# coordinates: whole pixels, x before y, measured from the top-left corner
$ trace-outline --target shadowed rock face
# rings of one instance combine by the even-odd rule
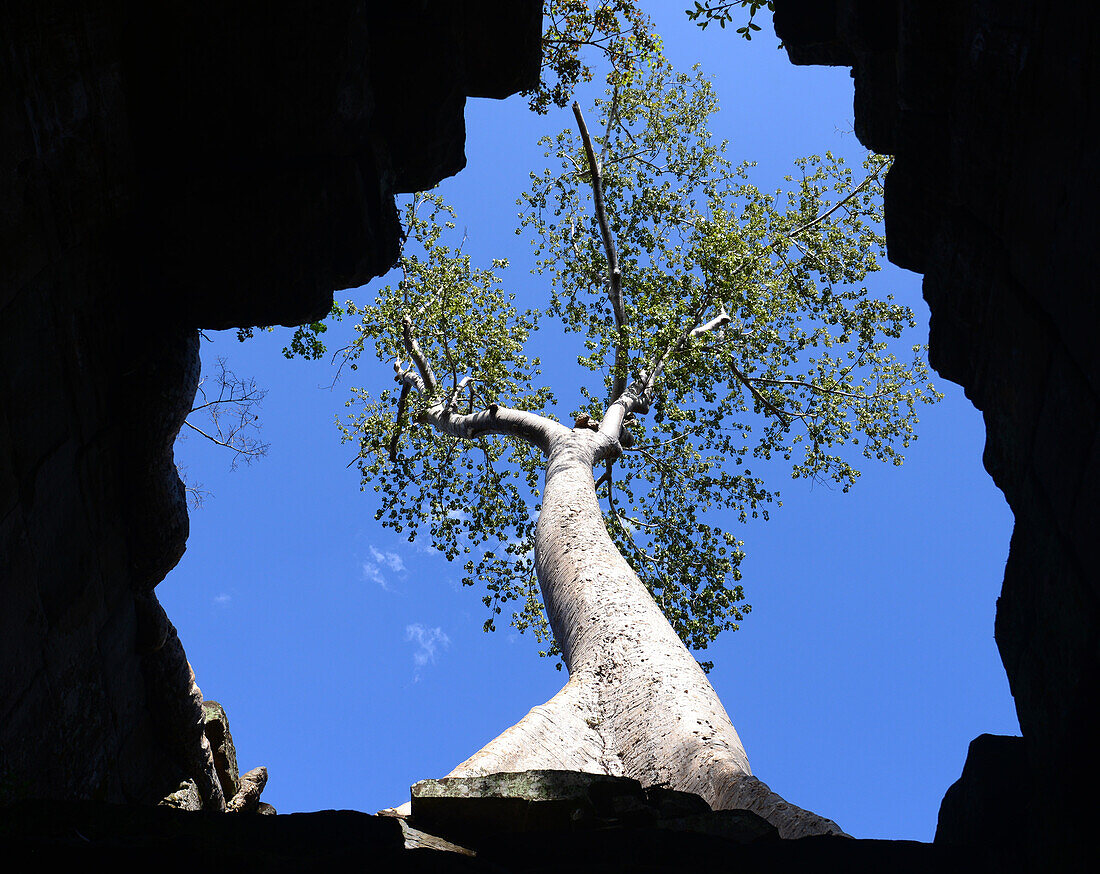
[[[188,528],[184,494],[172,461],[172,443],[193,399],[199,369],[197,328],[307,322],[328,312],[334,289],[360,285],[395,263],[399,230],[392,195],[433,184],[465,166],[463,105],[467,96],[501,97],[536,83],[542,6],[535,0],[376,3],[344,0],[312,5],[278,2],[138,4],[117,0],[16,2],[0,4],[0,123],[5,167],[0,189],[0,568],[4,597],[0,618],[0,800],[23,796],[153,801],[173,791],[194,768],[195,751],[180,749],[181,738],[202,738],[202,709],[183,651],[152,590],[183,554]]]
[[[886,182],[886,230],[891,261],[925,274],[924,295],[931,309],[930,361],[940,374],[961,384],[986,419],[985,465],[1017,518],[994,629],[1022,726],[1030,784],[1027,799],[1033,812],[1032,858],[1044,866],[1070,865],[1083,855],[1088,809],[1070,800],[1091,797],[1099,770],[1094,737],[1100,709],[1100,600],[1093,558],[1098,518],[1095,496],[1100,485],[1100,344],[1096,342],[1098,251],[1094,213],[1100,180],[1090,123],[1095,114],[1097,5],[1011,0],[929,4],[908,0],[776,0],[775,26],[794,63],[852,65],[855,82],[855,126],[862,143],[897,157]]]
[[[819,874],[971,874],[981,870],[966,853],[954,847],[903,841],[869,841],[821,835],[797,840],[776,840],[761,820],[741,811],[723,811],[666,820],[651,798],[631,808],[634,816],[599,817],[599,811],[630,800],[629,787],[625,796],[613,791],[594,799],[588,791],[583,806],[593,817],[563,824],[534,813],[527,827],[515,831],[505,819],[497,832],[484,833],[475,852],[414,828],[391,816],[374,816],[352,811],[328,811],[273,816],[213,815],[154,807],[112,805],[90,802],[24,802],[7,810],[0,822],[0,843],[6,861],[20,871],[49,862],[82,869],[101,859],[128,869],[189,872],[202,869],[216,858],[219,871],[278,873],[307,871],[466,872],[544,874],[639,871],[696,874],[700,872]],[[467,821],[479,817],[479,798],[457,800],[452,812]]]

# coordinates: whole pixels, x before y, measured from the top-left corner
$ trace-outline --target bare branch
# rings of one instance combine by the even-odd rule
[[[790,420],[787,414],[782,410],[777,407],[761,394],[752,383],[751,379],[745,376],[731,361],[730,366],[736,376],[749,390],[753,396],[763,407],[782,421],[785,426],[789,426]]]
[[[485,410],[467,414],[455,414],[450,403],[438,400],[417,415],[417,420],[430,424],[438,432],[466,440],[474,440],[485,435],[494,434],[517,437],[545,452],[549,452],[549,442],[554,432],[567,433],[568,429],[551,419],[532,412],[512,409],[492,403]],[[411,330],[406,330],[406,339],[420,354],[423,364],[419,375],[412,366],[403,369],[401,362],[394,362],[395,380],[406,387],[428,395],[422,374],[431,372],[430,366],[411,335]],[[464,379],[459,391],[474,380]]]
[[[626,388],[627,355],[625,330],[626,322],[625,310],[622,297],[622,279],[617,255],[611,233],[604,204],[602,180],[600,169],[593,146],[579,103],[574,102],[572,106],[590,168],[595,211],[608,261],[609,277],[609,297],[617,331],[611,399],[618,398]]]
[[[424,413],[425,418],[437,431],[467,440],[474,440],[483,436],[494,434],[517,437],[547,453],[553,433],[568,433],[568,429],[563,425],[539,414],[492,404],[487,409],[471,414],[456,415],[444,408],[443,404],[438,403]]]
[[[613,459],[607,459],[604,473],[595,481],[594,487],[597,491],[601,485],[606,482],[610,490],[612,483],[612,467],[614,462]]]
[[[702,325],[696,327],[691,330],[691,336],[699,336],[712,331],[729,323],[731,320],[723,305],[721,313],[713,319]]]
[[[232,450],[238,455],[242,455],[254,457],[262,456],[266,454],[267,444],[261,444],[257,446],[249,446],[221,440],[207,433],[190,422],[185,420],[184,424],[212,442],[216,444]],[[233,436],[238,432],[234,431]]]
[[[703,325],[702,317],[712,305],[713,295],[708,293],[704,297],[689,324],[682,329],[676,340],[667,347],[665,351],[652,360],[649,368],[640,371],[634,382],[619,395],[606,410],[600,425],[599,432],[617,443],[621,439],[623,423],[629,414],[647,412],[654,396],[655,391],[669,362],[685,345],[691,338],[726,324],[730,320],[723,307],[722,314]]]
[[[257,402],[263,398],[266,393],[262,391],[251,391],[241,396],[221,397],[214,400],[192,407],[191,413],[197,412],[209,407],[221,404],[236,404],[248,402]]]
[[[882,168],[881,166],[873,172],[868,174],[864,180],[847,195],[823,213],[785,236],[792,239],[819,224],[840,208],[857,196],[871,181],[877,180]]]
[[[896,393],[896,391],[886,392],[878,392],[871,395],[846,392],[799,380],[789,379],[779,380],[761,377],[749,377],[748,379],[753,381],[776,386],[784,385],[801,386],[825,394],[861,400],[870,400]]]
[[[205,401],[193,407],[189,414],[205,412],[212,427],[210,433],[197,426],[189,419],[184,423],[190,428],[218,445],[231,449],[234,453],[231,467],[235,469],[242,456],[248,464],[253,459],[267,454],[269,446],[253,435],[259,431],[257,409],[267,392],[257,388],[254,380],[240,378],[226,366],[226,357],[220,357],[216,360],[217,370],[212,377],[204,376],[198,385],[198,392]],[[218,392],[215,398],[207,394],[206,385],[211,379],[215,380]]]

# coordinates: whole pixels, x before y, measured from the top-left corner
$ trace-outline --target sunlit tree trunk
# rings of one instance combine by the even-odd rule
[[[748,759],[734,726],[695,658],[689,653],[641,581],[609,537],[596,496],[592,467],[608,447],[605,435],[582,429],[562,430],[551,436],[541,511],[536,527],[535,563],[547,613],[570,677],[565,687],[547,703],[533,708],[524,718],[456,768],[450,777],[536,769],[564,769],[632,777],[643,783],[698,793],[715,808],[752,809],[773,823],[784,837],[842,833],[836,823],[787,803],[752,776]]]

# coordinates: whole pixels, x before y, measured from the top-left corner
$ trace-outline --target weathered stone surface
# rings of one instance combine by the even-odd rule
[[[476,856],[476,851],[460,846],[437,836],[424,832],[412,827],[402,818],[398,818],[405,840],[405,849],[426,849],[437,850],[467,856]]]
[[[776,29],[795,63],[854,63],[856,130],[864,144],[897,156],[885,184],[886,231],[890,260],[925,274],[924,293],[931,311],[930,359],[938,373],[962,385],[987,422],[984,464],[1012,507],[1016,520],[994,630],[1021,724],[1032,795],[1031,861],[1036,870],[1085,868],[1090,860],[1091,809],[1075,800],[1091,796],[1100,776],[1100,749],[1094,739],[1100,713],[1100,590],[1093,555],[1100,514],[1095,497],[1100,484],[1100,354],[1095,278],[1100,271],[1094,211],[1100,192],[1100,166],[1095,159],[1096,47],[1100,6],[1059,0],[1041,4],[1024,0],[923,3],[912,0],[776,0]]]
[[[158,805],[175,809],[195,812],[203,809],[203,803],[194,780],[185,780],[177,790],[166,796],[160,801]]]
[[[236,752],[229,726],[228,718],[224,708],[219,702],[205,699],[202,703],[204,722],[204,733],[211,747],[215,769],[225,798],[232,800],[241,788]]]
[[[534,770],[422,781],[412,787],[411,822],[415,827],[463,843],[475,845],[487,836],[502,833],[564,830],[628,821],[652,823],[656,818],[656,811],[647,805],[644,789],[633,779],[570,771]]]
[[[241,776],[239,790],[226,805],[227,811],[235,813],[252,813],[258,810],[260,796],[267,783],[268,777],[267,769],[261,766],[253,769]]]
[[[502,835],[559,833],[591,830],[655,828],[720,838],[743,845],[763,838],[779,840],[779,831],[765,819],[747,810],[713,811],[699,795],[656,787],[644,788],[634,779],[571,771],[537,770],[422,781],[412,786],[412,809],[409,823],[419,829],[479,849],[499,841]]]
[[[393,193],[433,183],[463,166],[465,96],[502,96],[535,83],[541,9],[538,0],[382,3],[342,0],[308,7],[280,0],[143,4],[114,0],[17,0],[0,4],[0,128],[4,141],[0,180],[0,576],[5,598],[0,618],[0,781],[6,795],[158,801],[192,776],[208,799],[222,792],[218,779],[206,788],[201,711],[191,707],[185,655],[152,591],[181,557],[189,528],[183,489],[173,465],[172,444],[193,397],[199,371],[197,327],[305,322],[326,313],[335,288],[361,284],[394,263],[399,233]]]
[[[185,776],[195,784],[204,809],[224,811],[226,801],[216,769],[210,744],[204,733],[204,717],[202,694],[175,630],[172,626],[165,645],[143,661],[146,678],[147,707],[168,753]]]

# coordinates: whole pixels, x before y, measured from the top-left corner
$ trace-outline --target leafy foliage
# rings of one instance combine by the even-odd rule
[[[830,479],[846,491],[860,474],[844,447],[855,446],[864,457],[900,464],[917,420],[916,406],[938,398],[929,382],[923,347],[913,347],[907,362],[896,359],[889,344],[915,323],[909,308],[873,298],[861,284],[884,254],[879,193],[884,160],[872,155],[864,165],[869,174],[857,184],[850,168],[830,154],[803,159],[785,189],[764,193],[748,182],[748,164],[732,165],[705,126],[718,105],[707,79],[677,73],[656,57],[644,78],[619,78],[601,109],[604,200],[622,271],[631,374],[669,350],[677,333],[717,308],[728,314],[730,323],[687,344],[668,371],[652,415],[633,423],[635,446],[625,452],[606,490],[608,528],[687,644],[699,650],[741,618],[741,586],[726,588],[726,579],[740,580],[741,543],[729,532],[702,519],[710,510],[730,510],[742,520],[766,514],[780,495],[748,466],[782,458],[795,478]],[[546,142],[561,164],[536,178],[525,200],[524,224],[531,229],[542,269],[553,282],[549,313],[582,337],[587,354],[580,359],[600,380],[580,387],[586,413],[598,418],[610,400],[611,354],[619,338],[604,289],[608,264],[593,214],[587,168],[578,135],[569,130]]]
[[[538,451],[516,439],[490,436],[473,441],[435,432],[422,413],[441,396],[417,396],[412,411],[400,400],[400,389],[387,389],[375,395],[365,388],[352,388],[354,415],[339,424],[346,440],[357,441],[363,484],[379,493],[382,503],[375,517],[412,541],[426,528],[433,545],[451,560],[464,559],[464,585],[484,584],[491,613],[485,629],[490,630],[501,603],[517,597],[516,578],[529,582],[535,578],[531,550],[534,524],[529,496],[536,494],[541,463]],[[508,266],[502,259],[487,270],[473,268],[467,255],[442,243],[443,232],[454,230],[453,213],[436,194],[418,194],[404,213],[407,232],[400,283],[381,289],[372,305],[347,304],[347,313],[360,319],[349,355],[353,362],[364,352],[399,364],[408,358],[402,330],[404,316],[415,318],[418,341],[438,372],[440,389],[453,404],[470,412],[495,402],[519,409],[540,409],[554,402],[549,389],[533,385],[541,363],[522,352],[540,313],[516,310],[512,296],[501,291],[496,271]]]
[[[323,320],[297,326],[294,331],[288,344],[282,350],[283,356],[289,360],[297,357],[309,360],[320,360],[326,355],[327,348],[320,336],[328,331],[328,324]],[[244,327],[237,330],[238,342],[244,342],[253,337],[256,329],[252,327]],[[335,302],[326,318],[340,320],[345,314],[344,310]],[[270,326],[262,326],[258,329],[268,333],[273,332],[274,328]]]
[[[607,59],[613,69],[628,67],[634,59],[657,50],[659,41],[647,17],[641,10],[639,0],[545,0],[542,69],[539,85],[527,94],[530,108],[537,113],[546,113],[551,105],[562,107],[568,105],[577,86],[592,79],[592,69],[584,55],[585,49],[594,48]]]
[[[702,2],[695,0],[694,7],[685,11],[689,19],[696,21],[699,27],[704,30],[712,23],[716,21],[723,30],[727,24],[733,21],[733,8],[747,8],[750,16],[745,24],[735,29],[735,33],[750,41],[753,33],[761,30],[754,20],[760,9],[765,7],[770,11],[774,11],[774,2],[770,0],[733,0],[733,2]]]
[[[611,250],[603,244],[593,205],[592,173],[580,135],[569,130],[544,141],[560,166],[532,176],[521,219],[534,244],[540,272],[551,280],[548,314],[581,339],[579,362],[591,376],[576,387],[574,415],[600,420],[626,377],[661,372],[650,415],[633,417],[623,453],[598,478],[608,530],[687,645],[700,651],[749,612],[739,580],[743,544],[722,520],[764,517],[780,497],[772,481],[781,460],[792,477],[832,481],[846,491],[860,475],[852,455],[898,463],[914,434],[917,406],[939,398],[928,380],[923,347],[912,346],[904,361],[895,356],[896,341],[915,321],[909,308],[872,297],[862,284],[884,255],[879,197],[885,161],[870,155],[862,180],[832,154],[800,160],[784,186],[767,193],[749,183],[749,164],[734,165],[706,126],[718,103],[705,76],[678,74],[654,52],[645,64],[615,73],[606,99],[598,103],[604,210],[621,271],[624,319],[616,320],[609,295]],[[512,624],[546,639],[547,629],[535,588],[532,548],[542,454],[518,437],[479,435],[473,440],[432,429],[428,408],[471,413],[492,404],[550,414],[552,394],[537,384],[540,362],[523,351],[541,313],[518,310],[498,282],[504,260],[483,271],[443,240],[454,225],[441,199],[419,194],[406,214],[409,236],[400,284],[383,289],[371,306],[346,308],[361,319],[351,356],[367,352],[394,363],[399,388],[376,394],[356,388],[352,417],[341,424],[346,440],[358,441],[363,482],[381,495],[380,521],[413,539],[424,529],[447,558],[465,560],[465,585],[483,584],[491,629],[504,606],[516,601]],[[409,324],[439,375],[434,393],[409,392]]]

